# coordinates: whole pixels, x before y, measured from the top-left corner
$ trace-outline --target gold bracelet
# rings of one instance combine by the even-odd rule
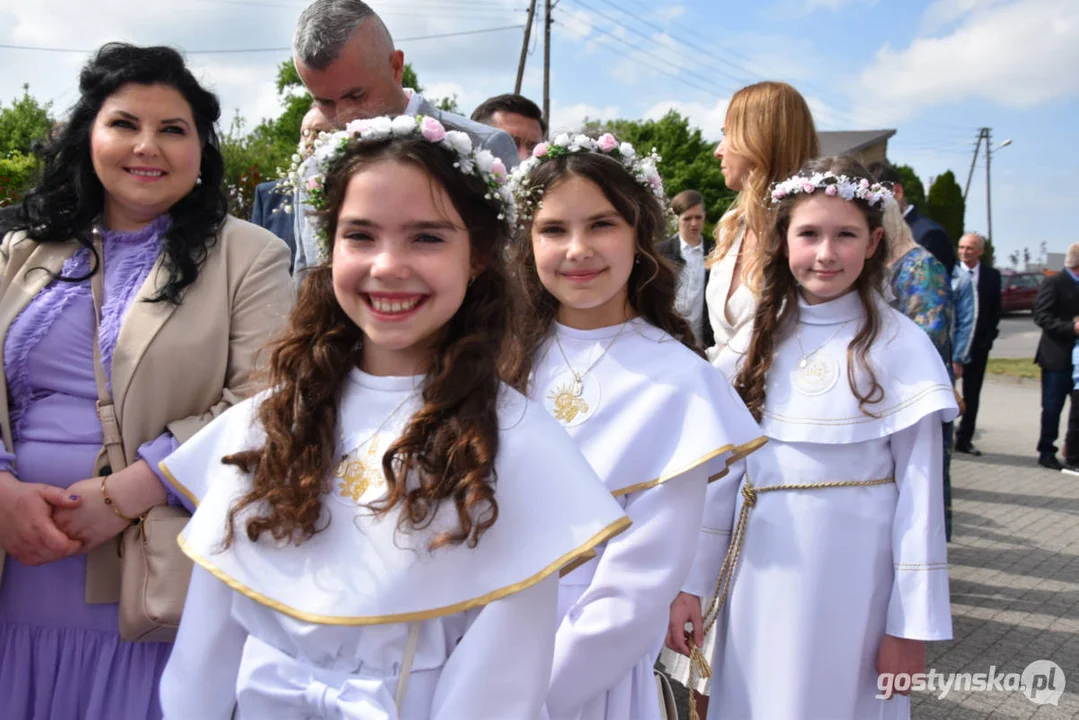
[[[106,482],[109,475],[103,475],[101,483],[101,491],[105,504],[110,507],[115,514],[122,519],[130,524],[136,522],[139,518],[132,518],[125,515],[121,512],[109,495],[106,488]]]

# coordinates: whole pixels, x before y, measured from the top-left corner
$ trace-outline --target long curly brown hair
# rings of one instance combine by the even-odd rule
[[[497,405],[500,384],[496,362],[507,322],[507,284],[502,253],[509,233],[498,217],[500,209],[481,180],[455,170],[451,153],[424,140],[397,139],[376,143],[354,143],[326,178],[327,208],[316,216],[330,238],[336,238],[337,218],[351,177],[385,161],[414,165],[443,187],[469,231],[473,264],[483,269],[469,287],[462,304],[437,338],[422,390],[423,405],[382,458],[388,493],[369,507],[379,515],[401,506],[399,528],[406,531],[427,528],[444,502],[452,503],[460,520],[457,530],[437,534],[430,547],[466,543],[472,548],[499,517],[494,492],[499,427]],[[223,461],[253,475],[251,488],[230,511],[226,546],[233,541],[237,514],[251,505],[258,509],[245,523],[246,536],[253,542],[266,532],[279,541],[303,542],[323,529],[322,500],[331,480],[337,437],[339,399],[346,377],[357,363],[363,334],[340,307],[333,292],[331,264],[326,263],[308,270],[283,336],[272,348],[268,376],[269,392],[257,411],[266,439],[262,447],[226,457]]]
[[[655,250],[655,244],[665,236],[666,218],[662,204],[617,161],[598,153],[578,152],[549,160],[537,166],[530,175],[530,185],[536,193],[545,193],[570,177],[578,177],[595,183],[618,213],[635,229],[637,259],[628,279],[628,303],[631,309],[651,324],[666,332],[703,357],[689,325],[674,309],[678,271]],[[531,236],[532,224],[529,219],[519,230],[509,254],[512,300],[512,331],[508,334],[502,372],[506,381],[523,393],[527,393],[528,380],[536,353],[547,337],[557,314],[559,302],[543,285],[538,274]]]
[[[781,335],[790,332],[797,322],[798,310],[798,293],[797,284],[789,265],[787,250],[787,235],[793,210],[807,196],[798,194],[789,196],[777,204],[773,225],[765,236],[767,262],[763,268],[763,288],[755,314],[753,329],[747,353],[733,385],[755,418],[760,422],[764,408],[766,379],[773,362],[775,349]],[[878,302],[886,271],[888,254],[886,238],[882,238],[875,252],[868,258],[854,285],[866,313],[865,320],[847,347],[847,381],[863,413],[872,416],[869,406],[884,400],[884,392],[868,360],[868,352],[880,333],[882,323]],[[798,171],[798,175],[807,176],[828,171],[854,179],[866,179],[874,183],[873,178],[857,160],[848,156],[832,156],[810,160]],[[852,203],[864,213],[871,233],[883,225],[883,210],[857,198]],[[863,368],[869,380],[869,390],[863,393],[856,379],[857,367]]]

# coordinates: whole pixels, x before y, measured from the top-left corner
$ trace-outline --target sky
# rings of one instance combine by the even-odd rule
[[[979,128],[992,128],[992,226],[998,266],[1009,265],[1008,255],[1026,247],[1037,261],[1042,243],[1049,252],[1063,252],[1079,235],[1066,220],[1079,205],[1071,190],[1079,170],[1079,0],[742,0],[558,0],[552,13],[551,92],[552,129],[573,129],[585,119],[657,118],[673,108],[688,116],[709,140],[718,140],[729,97],[740,87],[765,79],[790,81],[808,99],[820,130],[896,129],[888,147],[891,161],[912,166],[927,186],[938,175],[951,169],[963,186],[970,170]],[[274,85],[277,64],[288,58],[294,21],[307,3],[297,0],[0,0],[0,102],[11,102],[28,82],[31,93],[61,114],[76,100],[78,71],[92,49],[109,40],[172,45],[184,51],[196,75],[219,95],[228,121],[238,112],[250,126],[281,111]],[[378,0],[370,3],[383,18],[430,98],[455,94],[466,113],[490,95],[513,90],[529,0]],[[987,232],[986,154],[978,156],[967,200],[966,230]],[[522,93],[542,103],[543,23],[539,16],[533,28]]]

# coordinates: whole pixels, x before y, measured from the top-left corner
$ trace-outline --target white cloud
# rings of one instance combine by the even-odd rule
[[[961,20],[972,12],[986,9],[993,5],[997,5],[1008,0],[935,0],[925,11],[922,17],[920,35],[932,35],[948,27]]]
[[[729,102],[729,98],[721,98],[711,105],[701,103],[670,100],[660,102],[647,109],[643,115],[644,119],[660,119],[670,111],[674,110],[684,116],[689,118],[691,125],[700,128],[705,139],[716,142],[721,136]]]
[[[1073,0],[1014,0],[1005,4],[986,0],[982,8],[968,14],[962,24],[948,35],[916,38],[907,48],[898,50],[886,45],[878,52],[874,62],[861,73],[854,93],[865,117],[888,124],[913,116],[926,107],[972,99],[985,99],[1008,107],[1028,107],[1053,99],[1079,95],[1079,74],[1074,70],[1079,64],[1079,4]]]
[[[876,4],[876,0],[803,0],[803,6],[807,12],[817,9],[837,10],[846,6],[853,5],[860,5],[867,6]]]
[[[657,11],[657,15],[666,22],[669,22],[683,16],[687,10],[686,6],[682,4],[678,4],[662,8]]]
[[[550,129],[549,133],[552,137],[559,132],[576,130],[581,128],[585,120],[596,120],[603,121],[617,119],[619,115],[619,108],[613,105],[600,107],[584,103],[579,103],[563,106],[556,102],[552,102]]]

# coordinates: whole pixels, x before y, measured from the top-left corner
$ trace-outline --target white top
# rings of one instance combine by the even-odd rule
[[[385,493],[380,459],[419,406],[420,377],[374,377],[355,370],[349,375],[340,406],[341,438],[335,457],[348,453],[350,462],[339,463],[323,497],[321,532],[297,545],[277,542],[265,535],[253,544],[246,536],[243,523],[260,507],[247,508],[237,516],[233,546],[223,549],[228,510],[250,486],[251,477],[219,462],[220,457],[259,444],[262,435],[254,415],[260,397],[241,403],[210,424],[161,464],[179,488],[199,504],[179,543],[197,564],[178,639],[161,688],[167,717],[228,718],[235,704],[241,717],[341,717],[359,720],[382,718],[534,718],[541,708],[551,662],[558,572],[594,555],[594,548],[629,525],[626,518],[569,438],[546,414],[506,387],[499,402],[501,429],[495,466],[498,518],[473,549],[466,544],[427,549],[435,534],[457,526],[457,513],[441,509],[428,529],[399,532],[399,509],[378,518],[365,506]],[[414,669],[400,717],[393,706],[410,623],[421,622]],[[519,694],[503,697],[483,689],[507,683],[518,686]]]
[[[689,244],[679,235],[679,245],[684,264],[680,270],[678,281],[675,306],[678,313],[687,320],[698,342],[702,340],[705,283],[704,246],[703,240],[695,246]]]
[[[709,718],[756,717],[783,720],[810,718],[909,718],[909,699],[877,700],[876,654],[883,634],[928,641],[952,637],[943,508],[941,423],[955,418],[957,410],[946,370],[926,334],[904,316],[880,303],[883,330],[868,354],[885,394],[864,415],[848,385],[846,349],[865,316],[858,295],[852,293],[816,306],[799,303],[799,323],[776,346],[774,363],[769,372],[763,426],[770,442],[744,462],[743,492],[750,483],[758,490],[748,515],[738,566],[717,637]],[[744,496],[719,495],[710,488],[701,543],[685,591],[699,595],[711,594]],[[733,373],[748,338],[749,327],[722,353],[720,366]],[[771,486],[860,483],[856,486],[759,491]],[[775,677],[798,677],[801,682],[776,685]],[[865,375],[858,373],[859,387],[867,388]]]
[[[602,547],[600,556],[562,578],[554,661],[547,708],[553,720],[656,720],[659,711],[652,668],[666,630],[669,607],[690,568],[708,481],[734,493],[737,487],[724,480],[730,464],[763,444],[758,427],[722,375],[678,341],[639,318],[622,325],[586,331],[555,325],[553,337],[540,349],[529,396],[561,420],[610,491],[622,502],[634,526]],[[582,375],[582,395],[574,396],[571,367]]]
[[[732,338],[744,327],[752,321],[756,308],[757,302],[754,294],[743,281],[734,292],[730,292],[740,251],[745,234],[745,226],[742,225],[727,253],[711,267],[706,292],[708,300],[709,316],[715,339],[715,345],[708,349],[708,358],[713,361]]]

